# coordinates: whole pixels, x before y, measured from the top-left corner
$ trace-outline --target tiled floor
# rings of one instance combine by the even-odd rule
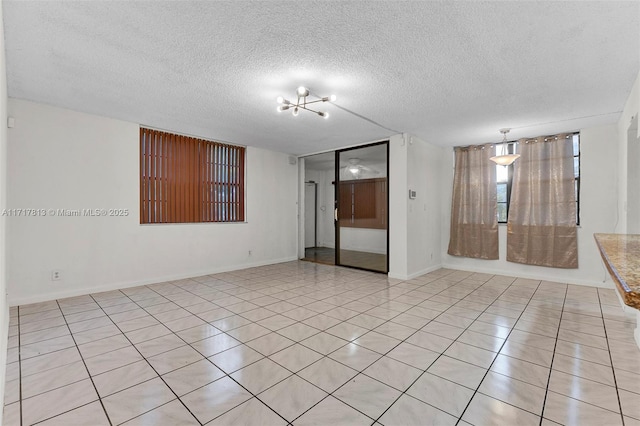
[[[383,275],[305,262],[293,262],[12,308],[7,373],[4,424],[89,425],[113,424],[142,425],[313,425],[469,425],[558,425],[640,425],[640,352],[632,338],[634,324],[623,315],[613,290],[446,270],[440,270],[409,281],[389,280]]]

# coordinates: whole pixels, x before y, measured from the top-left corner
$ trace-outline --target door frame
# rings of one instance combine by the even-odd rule
[[[313,184],[314,188],[314,220],[313,218],[314,224],[314,248],[319,246],[318,245],[317,237],[318,233],[318,183],[314,181],[305,181],[305,189],[306,191],[306,185]],[[306,227],[306,215],[305,213],[305,225]],[[306,203],[306,194],[305,190],[305,203]],[[306,228],[305,230],[305,240],[306,238]],[[306,249],[306,239],[305,241],[305,251]],[[305,211],[306,213],[306,205],[305,206]]]
[[[334,220],[335,242],[335,265],[338,266],[373,272],[388,274],[390,262],[390,255],[389,251],[390,247],[389,240],[390,227],[389,216],[389,204],[390,200],[389,191],[389,166],[390,140],[382,141],[335,150],[335,169],[334,192]],[[354,266],[340,264],[340,228],[338,218],[338,213],[340,194],[340,153],[365,148],[381,145],[386,145],[386,177],[387,181],[386,186],[387,194],[386,213],[386,222],[387,226],[386,231],[386,271],[380,271]]]

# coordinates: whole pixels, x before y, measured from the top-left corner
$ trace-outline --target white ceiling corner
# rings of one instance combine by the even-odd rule
[[[511,126],[513,138],[571,130],[617,121],[640,67],[640,1],[381,2],[263,1],[78,2],[56,1],[40,2],[3,0],[9,96],[16,97],[204,137],[296,154],[316,152],[386,138],[396,131],[410,133],[437,145],[450,146],[501,140],[497,129]],[[337,94],[337,104],[382,125],[385,129],[330,105],[320,105],[332,115],[327,121],[302,110],[298,117],[276,112],[276,96],[292,97],[298,85],[305,85],[319,95]]]

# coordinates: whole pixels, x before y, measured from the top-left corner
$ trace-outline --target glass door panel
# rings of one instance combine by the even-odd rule
[[[336,173],[335,196],[336,208],[335,216],[336,222],[336,264],[379,272],[388,272],[388,141],[365,146],[336,151]]]

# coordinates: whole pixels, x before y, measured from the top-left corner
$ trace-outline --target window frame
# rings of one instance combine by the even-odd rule
[[[580,133],[576,132],[571,135],[573,139],[577,134],[578,138],[578,153],[576,154],[574,149],[574,160],[577,156],[578,160],[578,174],[579,175],[575,176],[575,165],[574,168],[574,180],[576,187],[576,204],[576,225],[580,227],[580,209],[581,187],[581,173],[582,175],[581,166],[581,146]]]

